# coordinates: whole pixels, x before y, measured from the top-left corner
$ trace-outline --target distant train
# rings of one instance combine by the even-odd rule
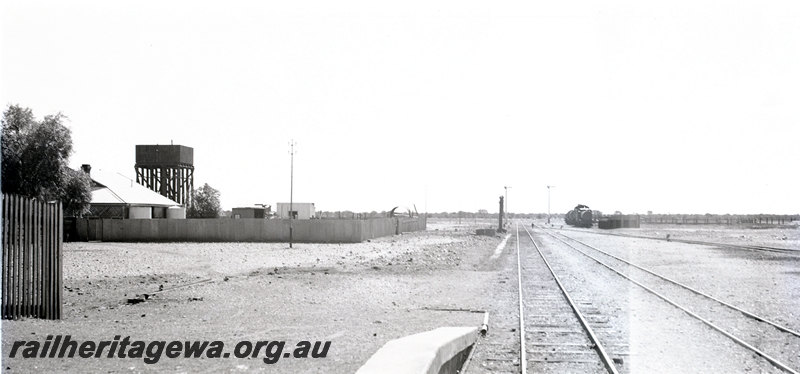
[[[568,212],[565,216],[565,222],[569,225],[577,227],[591,228],[593,224],[592,209],[591,211],[587,205],[579,204],[572,210]]]

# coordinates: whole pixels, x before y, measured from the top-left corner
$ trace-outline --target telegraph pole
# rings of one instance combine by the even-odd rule
[[[295,153],[294,148],[296,143],[293,139],[289,142],[290,148],[290,201],[289,214],[290,218],[289,231],[289,247],[292,248],[293,236],[293,221],[294,217],[293,210],[293,157]]]

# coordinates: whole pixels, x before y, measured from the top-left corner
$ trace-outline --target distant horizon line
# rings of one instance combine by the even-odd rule
[[[660,216],[739,216],[797,216],[800,220],[800,212],[796,213],[656,213],[620,213],[621,215]],[[419,215],[439,215],[443,214],[454,215],[462,214],[477,215],[485,214],[486,215],[497,215],[499,212],[485,212],[485,213],[470,211],[441,211],[439,212],[418,212]],[[325,213],[346,212],[362,214],[365,213],[388,213],[388,210],[377,211],[377,210],[368,211],[350,210],[316,210],[316,213]],[[515,212],[505,212],[509,215],[548,215],[548,212],[527,212],[523,213]],[[551,212],[550,216],[564,215],[564,212]],[[605,216],[618,215],[615,213],[610,214],[602,214]],[[233,208],[221,209],[224,211],[231,211]]]

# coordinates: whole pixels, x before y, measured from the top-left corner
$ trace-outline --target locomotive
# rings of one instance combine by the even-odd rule
[[[591,228],[593,224],[592,212],[587,205],[579,204],[572,210],[568,212],[565,216],[565,222],[569,225],[577,227]]]

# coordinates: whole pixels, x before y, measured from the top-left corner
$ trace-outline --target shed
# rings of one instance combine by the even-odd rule
[[[233,208],[231,213],[231,217],[235,219],[243,218],[254,218],[263,219],[268,218],[271,208],[270,206],[254,206],[250,207],[239,207]]]
[[[306,219],[315,218],[315,208],[314,203],[291,202],[291,207],[295,219]],[[286,202],[280,202],[276,204],[276,212],[280,218],[290,218],[290,203]]]

